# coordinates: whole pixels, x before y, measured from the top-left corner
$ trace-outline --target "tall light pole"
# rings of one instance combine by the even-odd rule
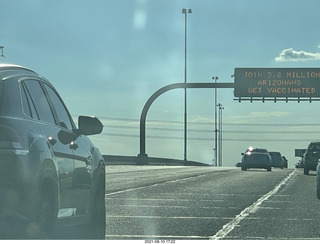
[[[215,112],[214,110],[215,114],[215,131],[214,129],[215,133],[215,162],[216,166],[218,166],[217,149],[217,131],[218,133],[217,128],[217,88],[215,88],[215,106],[214,104]],[[216,81],[214,82],[216,83],[218,79],[218,78],[219,77],[215,76],[211,78]]]
[[[184,91],[185,95],[184,104],[185,109],[184,114],[184,161],[187,162],[187,90],[185,87]],[[192,13],[192,10],[183,8],[181,13],[185,15],[185,66],[184,79],[184,83],[187,83],[187,15],[188,13]]]
[[[218,154],[219,152],[218,156],[219,160],[218,159],[219,163],[219,166],[222,166],[222,147],[223,149],[222,142],[222,119],[223,119],[222,115],[222,111],[224,108],[221,103],[218,104],[219,112],[219,127],[218,132],[219,130],[219,138],[218,147],[219,149]]]

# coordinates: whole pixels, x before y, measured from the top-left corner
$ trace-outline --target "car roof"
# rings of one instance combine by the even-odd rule
[[[244,155],[250,156],[257,155],[265,155],[269,156],[270,155],[266,152],[248,152]]]
[[[263,148],[250,148],[252,149],[248,148],[247,151],[269,151],[267,149]]]
[[[271,155],[267,152],[269,151],[256,151],[252,150],[254,151],[248,151],[243,155]]]
[[[29,75],[30,76],[34,76],[40,78],[41,78],[47,81],[47,79],[46,79],[34,71],[30,69],[23,66],[17,65],[16,64],[0,63],[0,80],[5,80],[13,77]]]
[[[14,64],[2,63],[0,63],[0,69],[4,69],[17,68],[26,70],[30,71],[34,73],[37,73],[23,66],[18,65]]]

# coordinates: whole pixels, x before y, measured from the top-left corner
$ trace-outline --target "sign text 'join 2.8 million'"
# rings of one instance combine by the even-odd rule
[[[235,78],[235,97],[320,97],[320,68],[236,68],[234,76]]]

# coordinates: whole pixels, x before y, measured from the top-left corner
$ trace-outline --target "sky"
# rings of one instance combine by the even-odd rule
[[[95,115],[105,124],[103,134],[90,137],[104,155],[139,155],[139,118],[144,105],[150,96],[159,89],[170,84],[184,82],[185,54],[185,18],[181,8],[192,9],[192,13],[187,15],[187,82],[214,82],[212,77],[218,77],[217,82],[234,82],[234,68],[317,68],[320,64],[320,37],[316,26],[319,22],[318,11],[320,4],[319,0],[173,0],[81,0],[0,0],[0,46],[5,46],[0,62],[18,64],[34,70],[51,81],[62,97],[75,120],[80,115]],[[241,155],[249,146],[266,148],[270,151],[279,151],[286,156],[291,168],[300,159],[294,156],[295,148],[306,148],[309,142],[319,138],[319,102],[239,102],[234,100],[233,88],[218,89],[217,101],[223,105],[222,115],[223,127],[223,166],[233,166],[241,160]],[[182,88],[164,93],[152,104],[147,117],[147,133],[146,152],[149,156],[182,159],[184,155],[184,92]],[[187,159],[213,164],[215,142],[214,123],[214,89],[188,89],[187,94],[188,126]]]

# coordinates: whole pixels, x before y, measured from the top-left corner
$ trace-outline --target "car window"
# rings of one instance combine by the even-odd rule
[[[24,83],[30,96],[31,101],[30,101],[35,107],[37,114],[38,115],[40,120],[54,124],[55,124],[55,120],[50,106],[42,88],[41,87],[39,81],[35,80],[25,80]]]
[[[44,86],[46,90],[54,108],[57,114],[58,118],[58,125],[59,125],[70,130],[73,130],[74,128],[74,123],[73,123],[69,114],[61,99],[53,89],[46,84],[44,84]]]
[[[32,117],[32,115],[30,105],[27,99],[27,97],[26,92],[24,88],[22,88],[21,91],[22,102],[23,106],[23,110],[25,113],[26,114],[30,117]]]
[[[311,144],[310,148],[308,149],[311,150],[320,150],[320,144]]]
[[[267,150],[265,149],[255,149],[253,150],[254,152],[267,153]]]
[[[26,115],[30,116],[30,117],[35,119],[39,119],[39,117],[33,103],[29,93],[26,88],[24,84],[21,84],[21,94],[23,106],[23,111],[24,111]]]

